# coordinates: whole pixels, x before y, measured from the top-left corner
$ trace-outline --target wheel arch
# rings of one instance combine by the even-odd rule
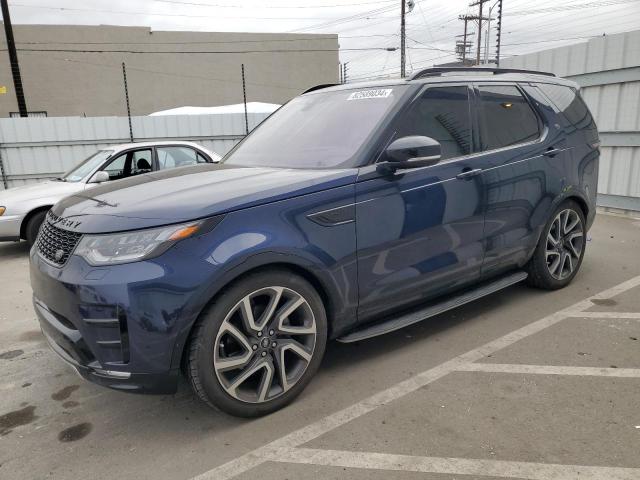
[[[40,212],[47,211],[51,209],[53,205],[45,205],[39,206],[34,208],[27,213],[24,217],[21,223],[20,228],[20,232],[19,234],[21,239],[26,239],[26,228],[29,222],[33,216]]]
[[[172,369],[180,368],[184,369],[189,349],[188,346],[192,338],[193,333],[198,322],[205,310],[222,295],[234,284],[255,273],[267,270],[273,270],[288,271],[297,275],[309,282],[317,292],[321,299],[325,308],[327,318],[328,338],[332,338],[334,324],[339,301],[336,293],[328,281],[307,265],[289,258],[290,259],[277,259],[270,261],[253,263],[245,268],[235,268],[230,275],[225,276],[224,281],[213,293],[198,311],[190,325],[185,329],[185,333],[177,339],[174,349],[172,361]]]

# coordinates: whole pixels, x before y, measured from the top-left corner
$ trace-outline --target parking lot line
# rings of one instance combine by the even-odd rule
[[[273,451],[268,461],[300,464],[376,470],[463,475],[471,475],[538,480],[560,479],[565,480],[637,480],[640,475],[640,469],[631,468],[582,466],[572,465],[474,459],[429,457],[379,453],[302,448],[281,448]]]
[[[603,300],[616,296],[640,285],[640,275],[639,275],[566,308],[509,333],[499,338],[416,375],[354,404],[260,447],[224,464],[197,476],[192,480],[224,480],[232,478],[274,458],[273,453],[281,448],[292,449],[310,441],[376,409],[415,391],[451,373],[459,370],[461,366],[474,362],[541,331],[569,317],[573,317],[584,310],[593,306],[592,299]],[[618,477],[622,479],[633,478],[637,480],[640,471],[635,470],[634,476]],[[545,479],[559,477],[549,476]]]
[[[459,366],[458,371],[471,372],[500,373],[532,374],[553,375],[586,376],[614,377],[629,378],[640,378],[640,369],[626,368],[611,368],[589,367],[565,366],[541,365],[511,364],[479,363],[470,363]]]
[[[582,312],[575,312],[569,316],[573,317],[582,318],[590,318],[603,319],[607,318],[618,319],[636,319],[640,320],[640,312],[612,312],[584,311]]]

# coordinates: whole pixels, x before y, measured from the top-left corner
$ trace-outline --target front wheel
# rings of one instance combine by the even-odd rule
[[[251,417],[267,414],[286,406],[303,390],[317,370],[323,357],[327,336],[326,314],[320,297],[314,288],[304,279],[287,271],[274,270],[251,274],[230,287],[204,312],[195,328],[190,346],[187,371],[190,382],[197,395],[209,405],[236,416]]]
[[[562,203],[554,212],[545,226],[540,239],[533,255],[526,267],[529,274],[528,281],[531,285],[540,288],[551,290],[562,288],[571,282],[580,268],[584,255],[586,243],[586,235],[584,214],[580,206],[574,200],[569,200]]]
[[[25,236],[30,248],[35,242],[41,226],[45,219],[47,211],[40,211],[33,215],[28,221],[25,228]]]

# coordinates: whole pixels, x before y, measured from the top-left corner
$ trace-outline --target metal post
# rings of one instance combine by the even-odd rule
[[[482,13],[484,1],[483,0],[479,0],[479,12],[478,29],[477,52],[476,65],[480,65],[480,57],[481,45],[482,21],[483,16]]]
[[[406,43],[405,20],[405,4],[406,0],[401,0],[401,33],[400,31],[401,39],[401,78],[405,77],[405,73],[406,66],[405,68],[406,60],[405,53]]]
[[[344,62],[343,65],[343,74],[342,79],[344,84],[346,84],[348,79],[348,68],[347,66],[349,62]]]
[[[248,135],[249,131],[248,124],[248,120],[247,103],[246,94],[245,73],[244,64],[241,64],[242,81],[243,95],[244,109],[245,123],[245,127],[246,135]]]
[[[497,26],[496,49],[496,66],[499,67],[500,65],[500,49],[501,41],[502,19],[502,0],[498,0],[498,13]]]
[[[487,64],[489,63],[488,57],[489,45],[490,36],[491,20],[491,12],[492,8],[490,8],[487,23],[487,29],[485,41],[485,50],[484,63]]]
[[[8,181],[7,177],[5,173],[4,166],[2,158],[1,151],[0,152],[0,175],[5,190],[9,188],[8,185]]]
[[[465,66],[466,64],[466,60],[467,40],[467,31],[468,19],[464,17],[464,27],[463,48],[462,61],[462,65]]]
[[[28,113],[24,93],[19,66],[13,33],[12,25],[9,11],[8,0],[0,0],[4,26],[11,69],[13,80],[14,88],[16,95],[18,106],[20,117],[27,117]]]
[[[126,104],[128,120],[129,125],[130,137],[130,142],[134,142],[131,117],[130,108],[127,79],[126,72],[126,67],[124,62],[122,62],[122,66],[124,85]]]

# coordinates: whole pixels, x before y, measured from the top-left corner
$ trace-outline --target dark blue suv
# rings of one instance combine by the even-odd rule
[[[90,381],[123,391],[173,393],[181,371],[204,402],[237,416],[257,416],[281,408],[299,394],[319,367],[328,338],[349,342],[384,334],[524,280],[540,288],[557,289],[569,284],[578,271],[585,252],[586,233],[594,220],[599,151],[598,131],[574,83],[540,72],[488,69],[427,69],[406,80],[315,87],[289,102],[240,143],[219,163],[151,173],[110,183],[60,201],[49,213],[30,255],[35,311],[51,347]]]

